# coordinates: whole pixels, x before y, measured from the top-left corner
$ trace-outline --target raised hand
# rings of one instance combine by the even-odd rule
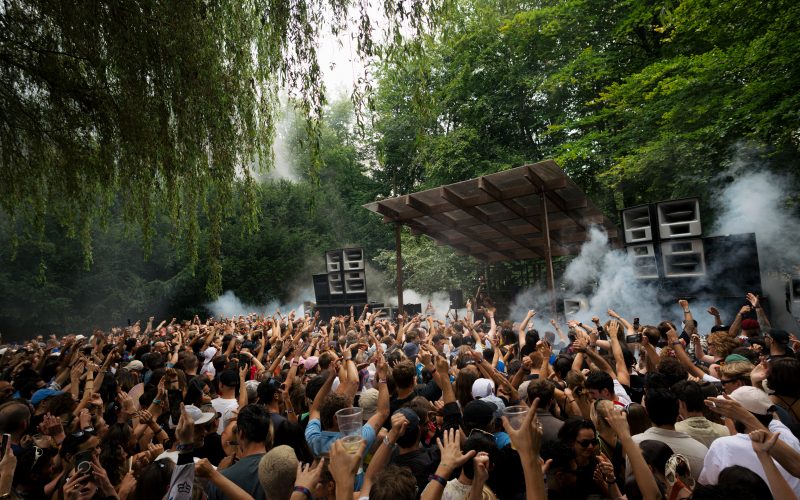
[[[506,416],[502,416],[502,424],[511,441],[512,444],[522,455],[523,451],[531,451],[537,457],[541,446],[543,432],[543,428],[536,415],[536,411],[540,400],[536,397],[526,414],[523,423],[518,429],[514,429]]]
[[[684,299],[679,299],[678,302],[681,308],[685,310],[688,309],[689,305],[688,301]]]
[[[306,464],[298,463],[295,482],[294,485],[305,488],[312,491],[316,486],[320,479],[323,468],[324,467],[325,459],[321,458],[319,462],[314,466],[311,464]]]
[[[719,317],[720,315],[719,309],[714,306],[710,306],[707,310],[708,314],[709,314],[715,317]]]
[[[762,453],[766,454],[770,452],[773,447],[776,443],[779,437],[779,433],[771,433],[766,430],[757,430],[749,433],[753,450],[757,453]]]
[[[448,470],[447,477],[454,470],[460,467],[465,463],[476,455],[476,450],[471,450],[464,454],[461,450],[459,435],[457,429],[452,429],[445,430],[441,439],[437,438],[437,445],[440,451],[440,459],[439,468]]]
[[[626,412],[613,410],[609,412],[605,417],[606,421],[619,438],[630,437],[630,429],[627,421]]]
[[[354,478],[359,468],[366,445],[366,441],[362,440],[359,448],[356,453],[350,453],[345,449],[341,440],[336,440],[330,450],[330,454],[329,471],[337,484],[346,484]]]
[[[747,293],[746,298],[746,299],[751,305],[753,309],[757,309],[759,306],[759,299],[755,294],[751,293]]]

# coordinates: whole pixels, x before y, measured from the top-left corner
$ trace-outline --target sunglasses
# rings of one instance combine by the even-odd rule
[[[575,442],[584,448],[588,448],[590,446],[595,446],[597,443],[597,439],[596,438],[592,439],[579,440]]]
[[[473,428],[470,432],[468,436],[468,438],[472,438],[476,434],[485,436],[486,437],[491,438],[493,441],[496,437],[492,434],[479,428]]]

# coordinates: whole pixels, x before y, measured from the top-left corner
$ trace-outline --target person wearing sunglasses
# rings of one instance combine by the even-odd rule
[[[593,479],[598,463],[597,455],[598,451],[598,440],[595,426],[591,420],[580,417],[572,417],[566,421],[558,434],[559,440],[572,448],[577,466],[576,473],[577,482],[574,494],[571,498],[585,498],[591,494],[604,495],[603,490],[600,485],[596,484]]]

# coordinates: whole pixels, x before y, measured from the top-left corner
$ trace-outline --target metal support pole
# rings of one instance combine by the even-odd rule
[[[551,248],[551,243],[549,231],[549,222],[546,192],[543,187],[541,191],[542,207],[542,215],[543,219],[542,226],[542,230],[544,234],[545,242],[545,256],[547,272],[547,283],[550,294],[551,315],[555,318],[557,313],[556,302],[556,297],[553,266]]]
[[[396,286],[398,309],[398,314],[404,314],[403,293],[403,275],[402,271],[403,263],[402,259],[401,236],[401,224],[396,222],[395,225],[396,260]]]

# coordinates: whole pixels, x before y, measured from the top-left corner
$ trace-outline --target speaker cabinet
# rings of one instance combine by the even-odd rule
[[[362,269],[358,271],[348,271],[344,272],[344,290],[346,294],[357,294],[366,293],[366,288],[365,273]]]
[[[687,238],[691,237],[698,238],[702,235],[702,231],[699,207],[699,201],[696,197],[691,199],[675,200],[657,203],[658,225],[659,235],[662,240],[678,238]]]
[[[629,245],[626,249],[633,262],[634,272],[637,278],[648,279],[655,279],[659,278],[659,274],[654,245],[651,242],[637,245]]]
[[[463,291],[459,289],[455,290],[450,290],[449,293],[450,304],[450,308],[455,310],[462,309],[465,307],[463,296]]]
[[[343,296],[345,292],[345,283],[341,272],[333,272],[327,274],[328,280],[329,292],[332,299]]]
[[[365,269],[364,256],[363,248],[347,248],[342,251],[343,255],[343,271],[356,271]]]
[[[328,274],[322,273],[324,274],[316,274],[312,276],[316,303],[319,304],[327,304],[330,300],[330,295],[328,278]]]
[[[326,265],[328,273],[338,273],[342,271],[343,254],[342,250],[328,250],[325,255]]]
[[[661,248],[663,263],[664,277],[669,278],[679,278],[705,276],[706,270],[703,241],[700,239],[694,239],[690,240],[665,241],[661,243]]]
[[[622,218],[625,243],[630,244],[635,243],[648,242],[653,240],[653,219],[650,205],[643,205],[626,209],[622,211]]]
[[[564,311],[565,316],[573,316],[580,313],[588,312],[589,308],[588,300],[584,297],[571,297],[563,299]]]
[[[796,318],[800,321],[800,275],[795,275],[790,277],[789,281],[787,285],[788,289],[787,306],[788,311]]]

